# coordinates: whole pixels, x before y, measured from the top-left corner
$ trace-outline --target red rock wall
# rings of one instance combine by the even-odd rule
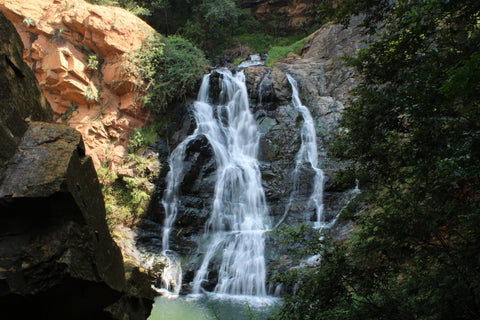
[[[96,6],[81,0],[0,0],[0,9],[13,24],[20,35],[24,45],[24,59],[33,70],[55,114],[57,122],[67,123],[81,133],[86,146],[86,153],[92,157],[96,169],[106,161],[114,168],[120,166],[127,154],[128,131],[141,126],[150,120],[149,113],[141,107],[139,89],[142,84],[128,58],[135,50],[140,48],[143,40],[155,31],[139,18],[121,8]],[[99,62],[96,68],[89,64],[89,59]]]

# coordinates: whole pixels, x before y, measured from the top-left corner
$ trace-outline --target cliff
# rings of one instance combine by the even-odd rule
[[[309,29],[319,15],[318,8],[322,5],[322,1],[316,0],[239,0],[238,3],[241,8],[248,8],[257,19],[265,23],[266,28],[271,28],[276,33],[290,33],[295,32],[301,29]]]
[[[1,96],[0,125],[2,146],[0,169],[0,305],[1,313],[15,319],[145,319],[149,314],[152,302],[152,295],[148,280],[133,267],[125,271],[120,251],[110,236],[106,223],[103,198],[91,158],[86,155],[81,135],[76,130],[64,125],[45,122],[51,118],[52,112],[31,70],[22,60],[22,42],[9,21],[0,13],[0,74]]]
[[[289,74],[297,81],[302,102],[311,115],[315,129],[318,155],[318,166],[324,171],[323,186],[323,222],[332,224],[332,233],[340,237],[350,227],[340,224],[334,224],[337,213],[353,198],[355,186],[340,186],[333,180],[333,173],[343,165],[328,157],[327,147],[338,128],[338,123],[350,97],[349,92],[358,84],[358,78],[352,67],[346,66],[340,58],[344,54],[353,54],[364,45],[361,32],[353,28],[346,29],[339,25],[330,24],[322,27],[306,40],[300,56],[292,54],[284,61],[276,64],[273,69],[263,66],[255,66],[244,69],[250,101],[250,108],[256,121],[260,135],[258,160],[272,228],[279,223],[290,225],[297,223],[308,223],[313,225],[318,221],[317,208],[312,205],[311,196],[315,186],[316,172],[310,163],[304,163],[297,168],[298,152],[305,147],[304,141],[313,139],[303,137],[303,124],[307,121],[303,114],[292,104],[292,90],[285,74]],[[205,226],[214,206],[217,176],[214,150],[206,136],[198,136],[187,143],[181,171],[177,172],[178,180],[177,216],[170,235],[170,249],[182,255],[193,257],[183,268],[184,283],[192,281],[195,270],[199,270],[202,246],[201,239],[206,230]],[[167,121],[168,127],[165,137],[158,141],[160,158],[164,167],[169,165],[169,154],[196,128],[193,108],[180,108],[171,112]],[[267,262],[271,268],[288,268],[295,264],[273,236],[267,235],[265,251]],[[162,242],[161,235],[150,232],[139,232],[138,242],[152,247]],[[162,225],[165,212],[163,207],[155,207],[147,218]],[[219,74],[211,73],[211,99],[216,99],[221,89],[217,86]],[[207,287],[212,289],[217,280],[215,272],[210,272]],[[167,180],[166,172],[162,172],[163,176],[159,186],[160,190],[166,190]],[[147,231],[159,229],[149,222],[139,226]]]
[[[115,7],[105,7],[92,5],[81,0],[30,0],[26,1],[0,0],[0,9],[14,25],[24,44],[23,58],[32,70],[53,110],[56,121],[71,126],[81,133],[86,147],[86,154],[92,157],[95,168],[108,161],[112,167],[120,166],[127,153],[125,146],[128,140],[128,133],[134,128],[139,127],[150,120],[148,112],[140,106],[142,81],[132,62],[132,54],[141,47],[143,40],[154,33],[153,29],[140,19],[123,9]]]

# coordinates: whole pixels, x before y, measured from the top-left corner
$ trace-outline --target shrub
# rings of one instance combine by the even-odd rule
[[[157,135],[156,128],[156,124],[148,125],[142,128],[138,128],[134,129],[129,138],[129,143],[128,148],[131,153],[135,152],[141,148],[147,147],[155,143]]]
[[[159,36],[151,37],[145,41],[141,50],[135,54],[134,59],[139,67],[141,75],[148,83],[144,91],[148,92],[144,102],[145,106],[156,112],[165,110],[168,104],[185,96],[191,90],[193,90],[199,79],[205,72],[207,63],[201,50],[197,49],[191,42],[179,36],[175,35],[164,38]]]
[[[26,26],[29,27],[35,26],[35,22],[29,17],[26,17],[23,21],[22,23]]]
[[[237,38],[241,44],[246,44],[255,51],[260,53],[264,53],[268,51],[274,38],[272,36],[262,33],[247,33],[239,35],[235,38]]]
[[[90,55],[89,55],[86,60],[87,60],[87,69],[94,71],[96,71],[99,69],[100,63],[98,59],[98,56],[94,54]]]

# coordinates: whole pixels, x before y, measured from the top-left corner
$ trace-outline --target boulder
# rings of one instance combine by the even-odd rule
[[[0,129],[9,138],[0,140],[2,145],[0,168],[0,308],[3,314],[15,319],[145,319],[149,314],[154,297],[147,278],[132,270],[126,272],[132,276],[126,278],[121,253],[111,237],[106,224],[103,198],[91,158],[86,154],[82,138],[79,132],[65,125],[36,121],[51,119],[52,112],[32,72],[23,62],[21,41],[11,24],[0,14],[1,41],[0,78],[6,89],[1,92]]]

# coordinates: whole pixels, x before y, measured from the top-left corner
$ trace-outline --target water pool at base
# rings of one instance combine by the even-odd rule
[[[189,296],[167,297],[157,297],[153,306],[151,314],[148,320],[248,320],[252,319],[259,320],[267,319],[280,306],[281,300],[277,298],[260,298],[250,297],[246,298],[241,296],[213,295],[207,298],[203,295],[193,295]]]

